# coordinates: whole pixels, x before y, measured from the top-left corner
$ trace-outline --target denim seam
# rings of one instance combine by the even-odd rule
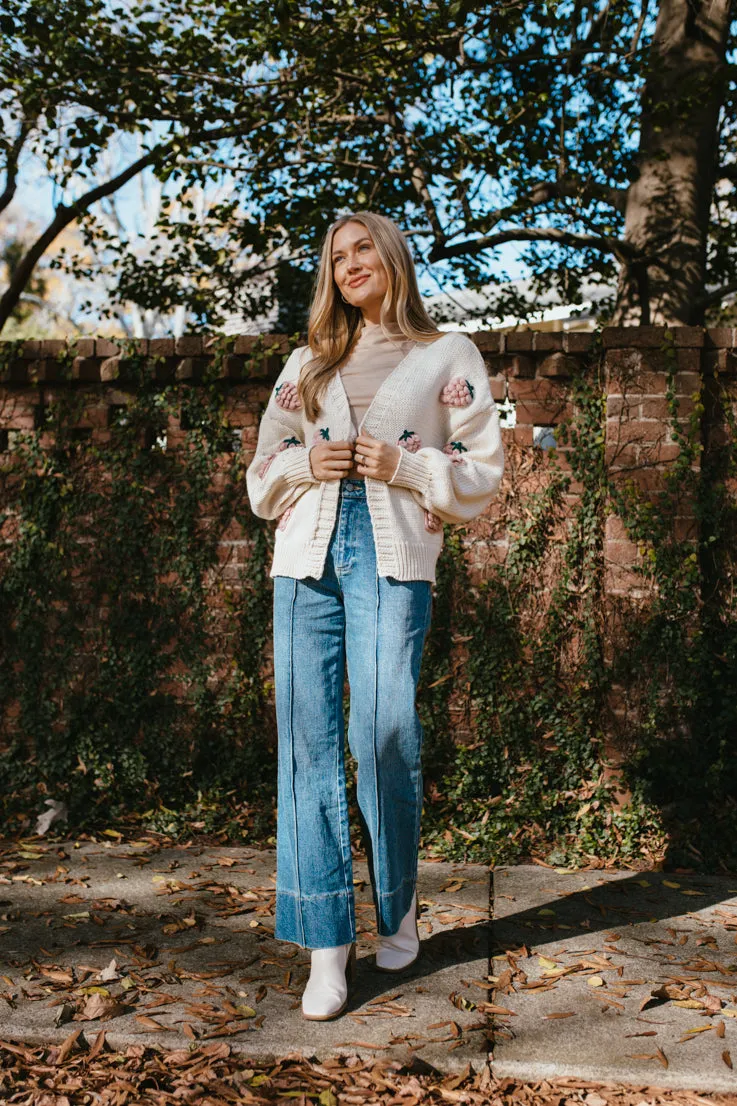
[[[343,827],[343,807],[345,796],[345,785],[341,786],[340,767],[345,737],[344,739],[343,725],[339,723],[336,744],[336,792],[338,803],[338,836],[340,844],[342,865],[346,896],[350,895],[352,890],[347,883],[347,868]],[[342,698],[339,691],[340,705],[340,716],[342,720]],[[351,940],[355,939],[355,934],[352,929]],[[339,688],[342,689],[342,681],[339,681]]]
[[[294,756],[294,720],[293,716],[294,706],[294,611],[297,595],[298,583],[295,579],[293,587],[292,600],[290,607],[289,646],[290,669],[289,686],[289,738],[290,766],[292,801],[294,828],[295,862],[295,873],[299,899],[301,904],[301,886],[299,870],[299,836],[297,816]],[[301,906],[299,912],[299,920],[302,942],[306,943]]]
[[[296,891],[285,889],[278,889],[277,892],[280,895],[288,895],[299,899],[304,902],[331,897],[342,896],[346,897],[351,893],[343,890],[307,895],[303,895]]]
[[[381,839],[381,819],[378,762],[376,742],[378,705],[378,666],[380,589],[379,578],[377,572],[375,584],[374,652],[372,731],[372,740],[375,807],[376,840],[377,846]],[[376,864],[376,889],[377,899],[381,897],[379,864]]]
[[[393,896],[400,892],[403,887],[406,883],[415,883],[415,876],[409,876],[404,878],[400,884],[396,886],[393,890],[384,892],[376,892],[383,898]]]

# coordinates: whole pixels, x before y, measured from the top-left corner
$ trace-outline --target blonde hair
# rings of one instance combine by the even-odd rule
[[[303,367],[298,384],[298,392],[308,418],[314,422],[318,417],[321,399],[329,382],[349,356],[362,327],[362,314],[360,308],[343,301],[333,278],[332,245],[335,232],[349,222],[356,222],[364,226],[373,240],[378,255],[387,273],[388,287],[380,310],[380,323],[387,336],[398,329],[406,338],[424,342],[436,341],[442,335],[425,310],[418,288],[413,259],[404,236],[392,219],[366,210],[342,215],[329,227],[324,240],[310,308],[308,327],[308,343],[313,356]]]

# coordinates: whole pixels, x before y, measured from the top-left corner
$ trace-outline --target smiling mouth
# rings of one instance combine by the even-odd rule
[[[354,281],[349,282],[349,287],[356,287],[365,282],[369,277],[368,273]]]

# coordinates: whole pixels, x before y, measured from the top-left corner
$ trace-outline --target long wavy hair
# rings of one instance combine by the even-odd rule
[[[343,301],[333,277],[332,245],[335,232],[349,222],[356,222],[365,227],[386,270],[388,286],[380,311],[380,324],[387,335],[396,336],[397,330],[408,339],[430,343],[443,336],[426,311],[419,292],[413,259],[404,236],[392,219],[366,210],[340,216],[328,229],[323,244],[311,302],[308,326],[308,343],[313,356],[303,367],[298,384],[298,393],[308,418],[314,422],[318,417],[321,399],[330,380],[349,357],[363,325],[361,309]]]

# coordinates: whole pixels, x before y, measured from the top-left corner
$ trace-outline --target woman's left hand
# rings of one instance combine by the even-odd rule
[[[384,481],[389,481],[393,476],[398,464],[400,455],[400,447],[375,438],[363,431],[356,439],[354,445],[354,459],[357,469],[361,476]]]

